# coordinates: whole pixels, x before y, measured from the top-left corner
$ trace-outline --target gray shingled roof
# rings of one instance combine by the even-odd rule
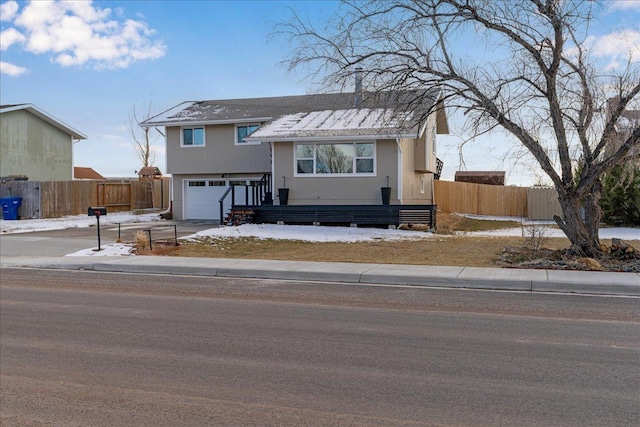
[[[206,124],[244,122],[252,120],[264,121],[286,115],[318,111],[354,109],[354,93],[337,93],[335,94],[319,94],[295,96],[217,100],[185,102],[176,106],[141,123],[142,126],[166,126],[186,124]],[[359,108],[384,108],[393,111],[402,111],[415,110],[418,116],[432,108],[437,100],[438,90],[428,90],[398,92],[364,93]]]

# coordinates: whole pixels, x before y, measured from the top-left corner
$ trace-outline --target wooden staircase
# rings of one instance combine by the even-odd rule
[[[227,215],[222,222],[222,225],[232,226],[236,226],[249,223],[252,223],[255,215],[254,211],[250,209],[231,209]]]

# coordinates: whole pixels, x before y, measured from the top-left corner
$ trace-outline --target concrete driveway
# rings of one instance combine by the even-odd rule
[[[97,227],[86,227],[84,228],[70,228],[62,230],[42,231],[7,234],[0,235],[0,257],[31,256],[62,256],[89,248],[98,248]],[[179,238],[207,229],[218,227],[218,221],[156,221],[150,222],[122,223],[119,230],[117,225],[110,224],[101,226],[100,232],[101,236],[101,245],[116,243],[120,232],[120,237],[123,242],[132,242],[134,238],[134,233],[139,230],[151,230],[152,240],[165,239],[173,239],[176,232]]]

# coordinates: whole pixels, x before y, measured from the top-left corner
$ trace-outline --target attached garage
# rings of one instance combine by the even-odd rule
[[[184,193],[184,219],[220,220],[220,213],[219,200],[225,193],[231,184],[236,185],[235,196],[235,200],[236,204],[246,204],[246,199],[245,184],[251,183],[251,180],[235,180],[231,181],[227,180],[203,179],[199,180],[184,180],[183,195]],[[228,212],[231,207],[231,195],[228,195],[224,202],[224,213]]]

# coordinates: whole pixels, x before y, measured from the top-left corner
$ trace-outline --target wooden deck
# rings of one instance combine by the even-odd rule
[[[247,222],[260,223],[307,224],[332,225],[345,225],[384,226],[406,224],[424,224],[435,229],[436,221],[436,205],[261,205],[237,206],[233,205],[233,210],[254,212],[247,218]]]

